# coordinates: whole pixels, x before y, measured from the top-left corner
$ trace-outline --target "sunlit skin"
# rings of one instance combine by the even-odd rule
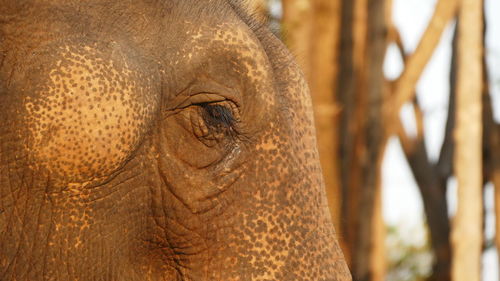
[[[253,21],[242,3],[225,0],[203,1],[54,1],[0,1],[5,10],[0,15],[0,191],[0,280],[343,280],[350,279],[328,212],[316,146],[309,93],[302,74],[286,49],[265,27]]]

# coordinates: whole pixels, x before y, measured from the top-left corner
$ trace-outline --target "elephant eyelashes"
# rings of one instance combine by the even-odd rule
[[[204,103],[199,105],[203,108],[203,118],[209,127],[213,129],[227,128],[228,129],[232,128],[236,122],[231,109],[225,106],[218,104]]]
[[[226,129],[230,130],[234,129],[235,123],[237,122],[235,118],[231,109],[226,106],[216,103],[217,104],[211,103],[203,103],[199,105],[203,109],[202,116],[204,120],[209,128],[217,130]]]
[[[194,102],[186,108],[189,113],[192,132],[201,142],[210,147],[212,147],[218,144],[229,144],[236,140],[240,135],[239,110],[236,105],[236,104],[229,100],[224,100],[220,101]],[[202,97],[206,100],[206,96]]]
[[[235,105],[228,101],[223,101],[219,102],[205,102],[196,104],[199,110],[198,117],[199,115],[199,121],[195,122],[195,135],[201,138],[203,142],[210,146],[214,143],[222,141],[228,137],[232,140],[236,137],[240,135],[238,131],[238,121],[239,123],[238,113]]]

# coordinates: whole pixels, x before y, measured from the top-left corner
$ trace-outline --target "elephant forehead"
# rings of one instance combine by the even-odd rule
[[[27,127],[30,135],[26,148],[37,168],[43,168],[49,171],[52,179],[63,178],[64,182],[82,183],[92,181],[109,174],[121,166],[139,142],[154,104],[147,99],[147,82],[136,74],[119,55],[104,56],[92,46],[64,47],[56,56],[52,67],[46,71],[45,76],[33,95],[29,95],[24,101]]]
[[[213,41],[216,43],[222,44],[227,51],[234,51],[237,55],[241,62],[248,72],[246,74],[254,83],[268,77],[262,77],[270,71],[269,66],[269,62],[266,57],[264,49],[260,46],[260,42],[255,38],[250,30],[242,26],[235,28],[228,24],[223,24],[219,26]]]
[[[271,64],[261,43],[252,30],[241,22],[229,22],[210,25],[196,23],[185,21],[184,25],[186,37],[179,41],[183,44],[176,49],[176,53],[171,56],[173,65],[182,67],[187,65],[194,69],[201,68],[202,73],[224,84],[232,84],[229,80],[232,76],[240,85],[230,85],[236,87],[241,87],[247,94],[245,98],[262,101],[260,102],[269,106],[275,105],[275,95],[273,83],[273,71]]]

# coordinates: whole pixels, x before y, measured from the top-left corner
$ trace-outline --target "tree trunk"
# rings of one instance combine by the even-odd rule
[[[348,262],[353,273],[354,280],[372,280],[376,271],[381,272],[381,268],[375,268],[374,259],[384,260],[383,256],[374,257],[375,252],[380,254],[384,252],[373,245],[374,240],[373,233],[380,225],[374,225],[376,212],[380,211],[375,204],[378,183],[380,179],[380,169],[382,157],[384,134],[381,109],[384,98],[384,80],[382,66],[386,48],[385,1],[369,0],[343,1],[342,14],[341,47],[338,95],[342,107],[340,132],[341,136],[340,145],[342,163],[341,170],[343,201],[342,213],[345,220],[343,224],[345,243]]]
[[[443,281],[450,280],[450,261],[451,255],[449,241],[449,233],[450,233],[447,209],[446,199],[446,195],[443,188],[446,184],[446,178],[440,178],[435,167],[431,165],[428,158],[423,137],[415,144],[415,150],[407,156],[411,168],[414,175],[421,194],[428,225],[429,225],[431,245],[436,258],[433,267],[433,272],[429,279],[435,281]]]
[[[361,129],[360,121],[357,116],[363,96],[358,97],[359,93],[359,85],[362,81],[361,72],[364,68],[363,61],[365,49],[365,42],[366,32],[363,32],[366,22],[365,9],[359,0],[353,1],[343,1],[341,9],[341,30],[340,67],[338,79],[338,88],[337,92],[342,110],[340,116],[340,159],[342,159],[340,170],[340,176],[342,187],[342,211],[343,219],[342,223],[343,235],[341,242],[345,256],[351,271],[355,270],[354,253],[358,238],[359,212],[359,204],[361,191],[359,181],[362,174],[357,155],[358,148],[363,146],[359,144]]]
[[[372,252],[370,258],[371,277],[371,281],[384,281],[387,273],[387,263],[385,246],[386,230],[386,225],[382,213],[382,188],[380,178],[377,187],[375,198],[375,203],[373,215],[372,240]]]
[[[455,136],[456,145],[454,170],[458,183],[458,206],[452,232],[453,253],[452,268],[452,277],[454,281],[479,281],[481,276],[482,232],[482,122],[482,41],[482,0],[461,0],[459,28],[458,55],[457,114]]]
[[[311,70],[310,66],[311,58],[311,46],[310,42],[312,38],[311,36],[312,28],[312,4],[311,0],[282,0],[283,8],[283,17],[282,21],[283,37],[286,44],[291,50],[306,77],[307,81],[311,81]]]
[[[361,198],[359,205],[360,210],[359,229],[359,234],[356,247],[356,267],[354,274],[356,280],[372,280],[374,272],[369,259],[374,255],[374,248],[372,236],[373,218],[375,209],[376,191],[379,184],[381,173],[381,166],[384,147],[384,128],[382,112],[382,103],[385,99],[383,65],[387,43],[387,32],[385,22],[385,10],[384,1],[376,0],[368,0],[364,7],[367,18],[366,25],[366,49],[364,55],[365,66],[361,72],[360,95],[365,97],[358,97],[362,104],[358,107],[358,117],[361,123],[363,132],[361,136],[364,147],[357,158],[362,160],[358,163],[362,167]],[[385,257],[377,257],[381,260]]]
[[[338,141],[337,137],[338,127],[338,117],[339,107],[336,100],[335,89],[338,66],[337,62],[338,56],[338,46],[340,27],[340,0],[313,0],[312,4],[313,10],[313,25],[311,45],[310,47],[311,51],[310,84],[315,116],[317,132],[319,154],[324,176],[329,205],[332,217],[336,230],[342,235],[340,224],[341,198],[339,172]]]

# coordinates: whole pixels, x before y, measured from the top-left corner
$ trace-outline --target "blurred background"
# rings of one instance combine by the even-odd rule
[[[339,238],[354,280],[371,281],[437,280],[499,281],[499,261],[496,247],[500,245],[500,215],[495,218],[495,212],[500,214],[500,49],[500,0],[249,0],[259,19],[266,23],[291,49],[308,80],[313,100],[320,153],[331,211]]]

